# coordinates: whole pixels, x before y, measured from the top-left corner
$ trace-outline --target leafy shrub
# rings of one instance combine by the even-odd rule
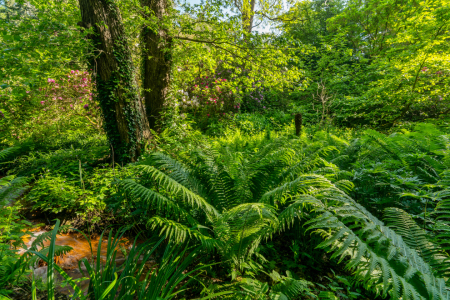
[[[221,116],[238,110],[240,103],[235,104],[235,97],[230,85],[227,81],[227,79],[220,76],[212,75],[213,76],[197,77],[193,83],[191,83],[191,87],[186,91],[180,90],[178,97],[182,100],[175,103],[175,105],[180,107],[181,111],[190,112],[195,116],[202,118],[219,115]]]
[[[33,188],[27,196],[25,200],[35,202],[32,208],[57,214],[61,212],[72,213],[79,213],[86,214],[96,209],[102,209],[102,202],[97,199],[92,190],[86,190],[78,186],[76,182],[67,180],[59,175],[53,176],[49,174],[44,174],[35,183]]]
[[[14,126],[12,134],[15,139],[22,140],[32,137],[35,141],[44,139],[66,130],[72,130],[89,127],[93,128],[97,131],[102,131],[102,122],[100,108],[93,92],[95,85],[92,81],[88,72],[84,71],[72,71],[67,75],[57,79],[48,78],[46,83],[40,87],[26,91],[26,95],[23,100],[32,103],[33,109],[27,112],[29,115],[26,121],[19,126]],[[14,108],[6,106],[5,112],[13,111]],[[4,116],[4,111],[0,117]]]

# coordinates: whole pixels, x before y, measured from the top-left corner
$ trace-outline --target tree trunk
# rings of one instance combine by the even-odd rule
[[[244,0],[243,3],[242,8],[243,6],[242,15],[242,24],[243,28],[247,33],[251,33],[253,28],[254,12],[255,8],[256,0]]]
[[[171,57],[172,51],[172,40],[164,26],[164,18],[167,12],[168,4],[168,0],[141,0],[141,4],[144,8],[147,7],[150,14],[147,19],[154,19],[157,24],[151,28],[149,26],[145,26],[142,31],[142,59],[143,63],[142,70],[142,74],[144,93],[146,111],[150,126],[150,128],[154,130],[158,129],[160,117],[167,94],[170,82],[170,75],[172,59]]]
[[[98,96],[104,119],[104,125],[115,159],[120,162],[133,161],[139,156],[142,148],[142,142],[151,137],[148,123],[143,105],[139,97],[138,91],[134,77],[134,69],[119,9],[112,0],[79,0],[83,27],[88,28],[93,27],[94,33],[88,37],[94,42],[95,51],[99,53],[91,62],[95,77]]]

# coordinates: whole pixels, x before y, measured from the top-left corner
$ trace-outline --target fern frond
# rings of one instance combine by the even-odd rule
[[[176,216],[186,218],[189,222],[192,225],[196,223],[189,213],[182,208],[176,201],[176,199],[171,199],[162,195],[159,193],[143,186],[133,180],[129,179],[124,179],[126,180],[121,180],[118,184],[121,189],[136,201],[142,201],[146,203],[150,209],[154,209],[161,214],[170,213]]]
[[[205,199],[200,196],[196,194],[186,187],[164,173],[152,166],[142,165],[136,167],[149,175],[169,192],[181,198],[185,203],[189,205],[193,208],[201,208],[206,213],[211,216],[215,216],[218,214],[215,208],[208,203]]]
[[[302,216],[304,208],[308,206],[316,206],[323,207],[323,203],[314,197],[310,195],[297,195],[292,201],[292,203],[281,212],[278,217],[280,224],[279,230],[283,231],[290,228],[293,224],[296,218],[300,218]]]
[[[207,249],[211,251],[215,249],[216,247],[221,246],[221,243],[207,235],[202,234],[200,231],[193,228],[189,228],[181,223],[158,216],[154,216],[147,221],[147,225],[151,230],[160,229],[160,236],[166,236],[171,242],[179,244],[180,243],[184,243],[188,238],[197,240],[201,242]]]
[[[346,267],[354,269],[358,277],[362,279],[367,287],[383,282],[383,295],[388,292],[396,299],[428,299],[430,295],[447,296],[446,292],[442,292],[436,288],[440,280],[433,275],[430,266],[418,256],[416,251],[411,249],[391,230],[380,224],[371,226],[361,231],[351,229],[342,221],[340,213],[332,209],[310,221],[308,230],[332,229],[332,232],[320,231],[327,239],[320,246],[336,253],[342,258],[347,257],[351,258]],[[365,227],[371,222],[369,217],[364,218],[360,215],[346,221],[352,224],[356,221]],[[413,282],[418,280],[424,284],[431,282],[426,291],[420,290],[420,286]],[[390,251],[384,250],[389,244],[389,248],[396,247],[395,255]]]
[[[289,299],[298,299],[299,296],[304,294],[306,290],[308,290],[309,283],[307,281],[303,280],[298,280],[291,278],[283,278],[280,282],[272,286],[271,291],[273,293],[275,293],[281,296],[283,295]],[[280,297],[279,299],[284,299]]]
[[[152,165],[159,169],[164,171],[166,174],[179,183],[190,189],[194,192],[200,195],[204,196],[205,192],[203,187],[197,179],[191,174],[193,173],[188,167],[184,165],[180,162],[161,152],[156,152],[151,155],[150,160]]]
[[[296,179],[292,181],[286,183],[264,194],[259,202],[268,203],[273,203],[274,199],[280,199],[287,195],[294,196],[300,194],[305,194],[315,189],[326,188],[333,187],[333,184],[328,180],[322,176],[313,174],[306,175],[301,175]]]
[[[47,241],[51,240],[53,232],[51,231],[47,231],[49,232],[45,232],[38,234],[40,235],[34,236],[31,232],[31,237],[33,240],[30,246],[30,250],[32,250],[36,251],[40,248],[44,248],[46,246],[44,245],[45,241]],[[71,227],[68,225],[62,225],[64,226],[60,226],[58,232],[63,232],[69,229]]]
[[[18,147],[11,147],[4,149],[0,151],[0,162],[2,162],[6,160],[9,157],[15,153],[21,148]]]
[[[28,187],[26,184],[28,183],[28,179],[24,177],[17,177],[10,175],[11,176],[6,176],[0,179],[0,205],[8,204],[22,195]]]

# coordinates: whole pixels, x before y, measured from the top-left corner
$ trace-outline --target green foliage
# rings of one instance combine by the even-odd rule
[[[24,2],[7,0],[2,2],[0,16],[0,47],[2,55],[2,63],[0,67],[0,79],[2,83],[0,89],[0,123],[0,140],[3,144],[6,140],[10,142],[27,134],[23,126],[28,125],[31,130],[32,117],[36,117],[36,110],[41,105],[38,99],[34,96],[49,78],[53,78],[65,74],[72,69],[80,68],[83,62],[84,55],[87,51],[86,43],[76,25],[79,17],[79,10],[74,1],[53,2],[39,1]]]
[[[77,212],[81,214],[88,214],[96,209],[102,209],[102,202],[94,195],[94,191],[90,190],[85,190],[81,187],[77,186],[77,181],[68,181],[64,178],[60,176],[54,176],[47,174],[37,180],[31,192],[27,195],[26,200],[35,203],[32,208],[42,211],[47,211],[53,213],[61,213],[59,212],[72,213]]]
[[[433,157],[434,153],[442,153],[442,132],[430,125],[418,125],[416,131],[393,134],[389,137],[370,131],[354,141],[348,141],[330,133],[316,132],[309,140],[305,135],[297,139],[283,133],[272,133],[269,139],[267,133],[249,136],[238,133],[217,139],[202,151],[195,151],[186,156],[181,163],[162,153],[153,153],[134,167],[138,179],[121,181],[119,184],[123,199],[117,205],[132,215],[155,214],[146,224],[153,229],[158,229],[174,242],[180,243],[187,240],[203,244],[206,249],[217,249],[222,258],[231,260],[231,278],[248,274],[257,274],[259,255],[256,250],[266,238],[276,238],[278,231],[291,231],[297,222],[306,222],[307,228],[324,238],[319,247],[333,253],[331,258],[346,262],[347,267],[355,272],[354,276],[368,289],[381,296],[389,295],[395,299],[438,299],[447,297],[444,276],[447,269],[443,249],[436,250],[436,255],[425,254],[427,244],[413,245],[403,241],[404,231],[394,232],[347,194],[360,194],[349,180],[374,160],[387,163],[396,171],[413,172],[427,184],[437,180],[432,176],[431,167],[442,170],[445,166],[441,157]],[[253,282],[260,287],[256,289],[264,296],[269,290],[263,284]],[[337,165],[354,167],[354,172],[341,171]],[[424,151],[424,155],[412,155],[410,151]],[[345,294],[356,296],[348,289]],[[411,189],[414,185],[404,186]],[[397,199],[403,194],[397,193]]]
[[[25,184],[27,183],[27,179],[13,176],[8,176],[0,179],[0,242],[0,296],[5,296],[11,292],[10,288],[14,285],[21,285],[25,280],[25,276],[27,269],[27,264],[18,254],[17,248],[23,244],[21,238],[27,234],[25,230],[31,223],[22,219],[19,214],[20,205],[13,205],[13,201],[21,195],[24,190],[28,188]]]
[[[365,125],[389,127],[405,120],[421,120],[448,115],[448,61],[446,57],[449,51],[448,43],[444,42],[449,32],[448,16],[449,8],[447,1],[439,0],[419,3],[412,1],[323,1],[315,0],[298,3],[287,14],[293,21],[285,21],[282,25],[286,37],[293,46],[300,44],[304,46],[304,50],[297,53],[307,77],[308,85],[291,93],[293,102],[302,107],[303,111],[309,115],[307,120],[317,122],[317,116],[321,114],[317,107],[321,105],[317,100],[317,84],[323,84],[332,100],[328,117],[336,123],[348,126]]]
[[[0,172],[0,296],[25,283],[28,269],[40,260],[48,265],[47,293],[50,300],[55,297],[55,270],[75,289],[74,299],[185,299],[194,297],[240,299],[380,299],[448,299],[450,233],[450,139],[448,125],[441,119],[449,112],[449,5],[447,0],[414,1],[408,0],[325,1],[321,0],[290,2],[285,13],[280,1],[256,1],[256,8],[251,7],[252,1],[207,1],[198,5],[160,1],[165,8],[162,16],[155,16],[136,1],[108,1],[113,17],[123,15],[123,33],[111,48],[115,66],[109,79],[92,72],[101,53],[89,53],[88,38],[98,39],[93,30],[79,28],[80,10],[73,0],[18,2],[7,0],[0,3],[0,46],[1,52],[0,129]],[[66,228],[57,223],[53,231],[37,236],[24,256],[17,254],[30,225],[20,214],[25,208],[60,216],[74,225],[76,218],[101,232],[109,221],[162,236],[156,240],[144,238],[125,251],[126,261],[120,265],[115,261],[124,230],[109,233],[107,241],[99,243],[95,260],[83,260],[91,283],[85,296],[53,259],[72,250],[55,244],[57,232]],[[146,119],[139,112],[142,90],[134,69],[142,59],[138,32],[143,26],[169,36],[165,59],[173,67],[161,131],[154,133],[145,153],[139,132]],[[249,28],[252,18],[280,31],[259,33]],[[294,136],[293,115],[301,112],[304,124],[301,135]],[[118,108],[123,109],[123,131],[119,133]],[[440,127],[426,123],[407,123],[435,118]],[[116,164],[136,159],[139,151],[145,154],[130,165]],[[363,129],[338,129],[331,124],[349,126]],[[107,246],[106,261],[101,256],[101,248]],[[387,132],[377,132],[367,126],[377,127]]]

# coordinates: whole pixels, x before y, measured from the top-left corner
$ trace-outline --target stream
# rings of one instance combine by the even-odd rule
[[[66,254],[55,259],[56,263],[73,279],[78,279],[89,276],[83,263],[81,263],[81,269],[78,267],[79,261],[85,258],[91,262],[92,260],[91,250],[89,243],[83,235],[78,233],[70,233],[66,234],[57,234],[55,245],[63,245],[72,247],[74,249]],[[41,261],[40,264],[34,268],[34,274],[35,278],[41,278],[43,282],[46,282],[47,272],[47,265],[43,266]],[[33,232],[33,236],[29,236],[23,240],[28,248],[30,247],[32,242],[41,234],[45,233],[47,231],[38,231]],[[105,263],[107,248],[107,238],[104,237],[102,241],[101,254],[102,263]],[[57,292],[68,295],[73,293],[73,289],[68,286],[63,287],[57,286]],[[119,249],[116,256],[116,265],[120,265],[125,262],[126,258]],[[95,257],[97,253],[99,238],[91,238],[92,249]],[[89,280],[87,279],[77,283],[80,288],[86,292],[89,285]],[[119,244],[126,248],[129,248],[131,244],[126,238],[123,238]],[[58,283],[63,281],[62,276],[57,272],[55,277]],[[27,250],[21,249],[18,254],[22,254]],[[46,241],[44,245],[49,247],[50,241]]]

